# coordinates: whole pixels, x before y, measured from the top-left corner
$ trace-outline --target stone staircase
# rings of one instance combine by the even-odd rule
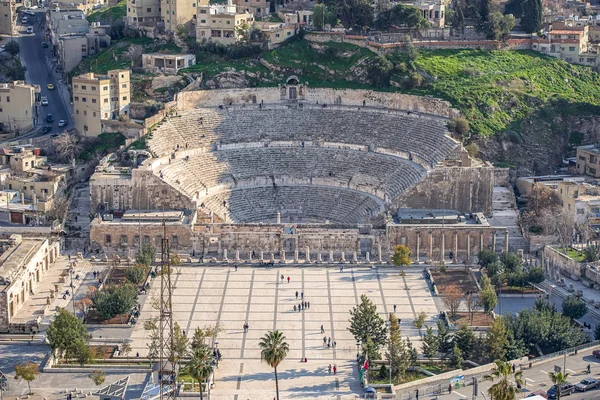
[[[518,219],[519,213],[516,207],[516,200],[512,189],[505,187],[494,187],[493,192],[493,213],[491,217],[488,217],[488,221],[491,226],[504,227],[508,228],[508,249],[512,252],[522,249],[525,254],[529,253],[529,243],[523,236],[520,228],[518,224]],[[505,238],[503,234],[498,234],[496,240],[496,251],[503,251]]]

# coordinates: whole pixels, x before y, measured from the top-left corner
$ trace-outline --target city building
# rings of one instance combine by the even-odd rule
[[[15,81],[12,83],[0,83],[0,124],[4,125],[2,130],[9,132],[14,136],[29,131],[38,121],[36,95],[39,96],[40,90],[39,85],[24,84],[24,81]]]
[[[233,0],[234,5],[236,5],[238,11],[244,11],[255,16],[257,18],[269,15],[270,13],[270,2],[266,0]]]
[[[145,71],[150,72],[160,72],[170,74],[176,74],[181,69],[190,67],[196,64],[196,56],[193,54],[182,54],[160,53],[142,54],[142,66]]]
[[[443,28],[445,25],[445,2],[437,0],[436,1],[426,0],[417,2],[412,5],[419,9],[424,17],[430,24],[432,28]]]
[[[60,252],[60,242],[54,239],[40,238],[24,238],[20,235],[12,235],[2,234],[0,238],[0,332],[21,332],[37,330],[38,320],[44,314],[36,315],[32,312],[26,313],[24,306],[33,294],[38,291],[39,286],[52,267]]]
[[[30,146],[18,146],[0,149],[0,221],[9,222],[13,224],[36,225],[45,223],[45,214],[53,208],[55,200],[63,194],[69,174],[69,166],[48,164],[46,157],[40,155],[40,148]]]
[[[70,72],[78,66],[84,58],[96,54],[109,46],[111,41],[109,36],[105,34],[98,35],[94,34],[81,34],[77,35],[63,35],[58,37],[57,46],[54,47],[58,58],[59,64],[66,73]]]
[[[263,38],[266,39],[268,48],[270,50],[277,47],[286,40],[296,35],[298,25],[294,23],[284,23],[262,22],[255,22],[254,26],[255,30],[262,32]]]
[[[196,39],[199,42],[207,40],[226,45],[234,44],[243,38],[242,28],[250,29],[254,22],[254,16],[246,11],[240,12],[236,12],[236,6],[231,4],[226,5],[200,5],[197,10]]]
[[[74,8],[63,8],[57,7],[54,9],[50,9],[46,15],[46,33],[50,35],[51,42],[54,46],[58,45],[58,38],[63,35],[76,34],[87,34],[89,31],[89,23],[86,18],[85,14],[82,10]]]
[[[585,65],[593,67],[597,65],[599,56],[597,47],[590,44],[590,25],[567,25],[563,22],[559,22],[550,25],[547,31],[543,37],[532,36],[532,49],[551,56],[559,58],[571,63]]]
[[[566,181],[558,183],[558,193],[561,199],[564,211],[572,214],[576,224],[582,224],[588,222],[593,230],[600,228],[600,187],[586,183],[579,183]]]
[[[174,34],[177,30],[178,26],[183,26],[187,29],[192,29],[192,22],[196,13],[198,4],[199,6],[198,0],[161,0],[160,7],[161,17],[165,32]]]
[[[139,28],[143,26],[155,26],[161,22],[161,5],[160,0],[127,0],[126,22],[128,27],[135,28]]]
[[[16,4],[14,0],[0,0],[0,34],[5,35],[12,35],[14,27],[16,26],[16,21],[17,15],[16,8]]]
[[[600,178],[600,148],[593,145],[588,145],[586,146],[581,146],[577,148],[576,163],[577,172],[583,175],[587,175],[596,178]]]
[[[100,76],[90,73],[74,77],[72,81],[73,92],[74,120],[76,130],[85,136],[96,136],[101,133],[101,120],[116,119],[122,114],[127,113],[130,100],[130,70],[110,70],[107,76]]]

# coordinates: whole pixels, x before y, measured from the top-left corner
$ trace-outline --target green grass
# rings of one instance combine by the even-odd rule
[[[585,67],[573,65],[566,62],[531,51],[436,50],[422,50],[414,63],[416,68],[436,79],[422,88],[412,91],[416,94],[433,95],[448,100],[464,114],[470,122],[472,131],[482,136],[488,136],[505,129],[537,109],[562,100],[561,113],[597,112],[594,106],[600,106],[600,75]],[[396,53],[388,57],[393,61],[402,62],[406,61],[403,53]]]
[[[423,364],[425,365],[420,365],[420,367],[432,373],[436,374],[440,374],[456,369],[448,366],[435,365],[431,365]]]
[[[557,250],[562,253],[567,255],[572,259],[577,262],[581,262],[585,261],[585,255],[581,252],[577,250],[570,247],[566,249],[564,248],[558,248]]]
[[[131,60],[127,57],[126,53],[131,45],[139,45],[144,47],[144,53],[163,51],[176,53],[180,52],[180,48],[173,43],[161,44],[160,40],[156,40],[146,37],[138,38],[125,38],[115,42],[104,51],[89,58],[85,58],[79,66],[75,70],[71,72],[71,76],[89,72],[93,72],[99,74],[105,74],[110,70],[114,69],[131,68]]]
[[[78,156],[79,160],[88,161],[96,154],[104,155],[110,153],[108,152],[113,151],[125,144],[125,137],[121,133],[118,132],[114,133],[103,133],[93,140],[82,150]]]
[[[126,1],[121,1],[113,6],[105,8],[100,9],[90,14],[87,18],[89,22],[95,22],[108,23],[119,20],[123,19],[126,15]]]

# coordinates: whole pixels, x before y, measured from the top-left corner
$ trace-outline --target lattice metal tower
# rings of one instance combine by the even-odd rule
[[[163,237],[161,241],[161,284],[159,329],[160,331],[160,371],[159,369],[160,396],[160,400],[177,399],[177,366],[174,361],[174,357],[172,353],[174,346],[174,332],[172,306],[172,297],[171,274],[170,256],[169,241],[166,233],[166,224],[163,219]]]

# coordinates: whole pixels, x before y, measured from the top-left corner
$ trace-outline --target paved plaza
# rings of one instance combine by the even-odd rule
[[[223,357],[216,374],[216,383],[212,394],[214,399],[272,399],[274,395],[274,382],[272,369],[260,360],[259,340],[268,330],[279,329],[286,335],[290,348],[289,355],[279,368],[280,389],[284,398],[328,398],[337,395],[353,397],[361,391],[352,372],[355,367],[356,342],[348,330],[349,310],[359,301],[360,295],[365,294],[375,303],[381,315],[385,317],[396,308],[396,315],[400,318],[403,335],[410,337],[416,347],[421,348],[419,331],[413,327],[412,322],[418,312],[426,311],[429,323],[434,323],[438,311],[420,268],[409,269],[403,278],[395,268],[371,269],[367,267],[346,268],[341,273],[338,267],[292,267],[256,268],[241,266],[236,272],[233,266],[221,267],[178,267],[172,277],[174,285],[173,302],[174,318],[190,338],[195,328],[215,324],[218,320],[225,330],[216,338]],[[148,332],[144,331],[142,323],[138,323],[133,331],[132,353],[147,354]],[[147,301],[142,310],[142,320],[158,314]],[[310,302],[310,308],[303,311],[294,311],[293,306],[299,304],[302,291],[305,301]],[[158,278],[151,287],[150,296],[158,296],[160,287]],[[328,364],[337,365],[339,373],[330,376],[327,371]],[[336,344],[336,348],[322,345],[324,335]],[[244,334],[243,325],[246,320],[249,324],[249,331]],[[304,356],[308,359],[307,363],[299,362]],[[321,334],[321,324],[326,332]]]

